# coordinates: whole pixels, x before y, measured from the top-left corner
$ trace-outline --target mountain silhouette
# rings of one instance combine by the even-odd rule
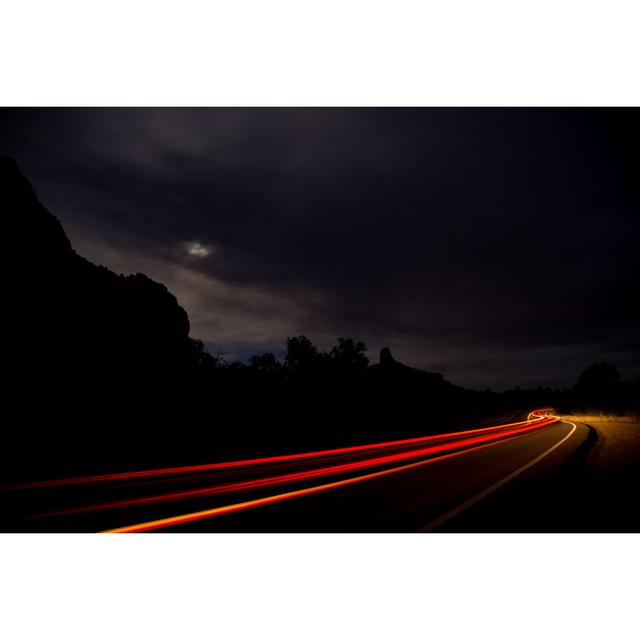
[[[75,380],[98,379],[117,383],[152,378],[158,380],[180,374],[189,366],[192,355],[187,314],[165,287],[142,274],[123,276],[90,262],[75,252],[59,221],[38,200],[33,190],[13,159],[0,156],[0,196],[5,224],[10,230],[8,242],[12,271],[8,279],[8,301],[11,311],[13,346],[17,348],[15,366],[18,373],[24,364],[29,375],[33,374],[33,363],[37,361],[39,377],[60,382],[60,377]]]
[[[4,324],[2,367],[8,412],[16,418],[2,433],[2,473],[28,473],[30,467],[40,473],[63,469],[133,464],[140,460],[141,451],[151,446],[168,449],[162,438],[169,438],[167,424],[176,427],[180,415],[186,414],[187,391],[202,362],[202,344],[189,337],[189,316],[166,287],[143,274],[119,275],[76,254],[60,222],[42,205],[13,158],[0,157],[0,192],[6,268],[3,280]]]

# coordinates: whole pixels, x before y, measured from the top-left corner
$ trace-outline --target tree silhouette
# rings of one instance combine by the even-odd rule
[[[574,389],[578,404],[585,408],[593,409],[597,408],[601,410],[613,408],[618,403],[620,391],[624,391],[619,383],[620,374],[615,366],[605,362],[596,362],[585,369],[580,375]]]
[[[222,361],[220,357],[211,355],[206,349],[204,344],[201,340],[190,338],[188,339],[190,350],[190,358],[194,365],[207,368],[208,369],[222,366]]]
[[[340,372],[345,374],[363,372],[368,368],[369,360],[366,354],[366,345],[360,341],[356,342],[350,337],[348,338],[338,338],[338,345],[333,347],[330,352],[329,356],[332,362]]]
[[[305,335],[287,338],[287,350],[285,358],[285,366],[290,374],[294,375],[316,373],[321,357],[315,345]]]
[[[267,352],[260,355],[253,355],[250,359],[250,367],[255,370],[270,374],[279,372],[282,368],[282,364],[279,362],[274,354],[270,352]]]
[[[620,379],[620,374],[616,367],[606,362],[596,362],[589,366],[580,374],[576,386],[576,391],[582,394],[595,394],[599,396],[610,391]]]

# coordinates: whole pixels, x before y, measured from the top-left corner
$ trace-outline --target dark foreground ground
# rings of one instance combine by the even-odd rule
[[[417,458],[422,464],[392,474],[231,513],[214,512],[192,521],[181,520],[155,530],[169,532],[588,532],[640,532],[640,519],[635,504],[640,482],[640,423],[567,416],[560,422],[494,442],[466,446],[454,450],[455,456],[442,451]],[[305,479],[292,485],[259,487],[220,495],[200,494],[178,497],[174,494],[204,489],[222,482],[233,483],[286,473],[298,473],[334,464],[357,463],[368,458],[369,453],[348,453],[311,461],[306,460],[258,466],[255,470],[229,470],[137,480],[126,479],[106,484],[3,492],[6,501],[4,531],[101,531],[192,514],[328,483],[334,480],[371,472],[365,469],[336,476]],[[69,507],[172,493],[172,499],[154,503],[121,505],[104,510],[58,515],[51,514]],[[376,455],[410,452],[425,444],[387,447]],[[375,469],[397,467],[398,461]],[[49,514],[44,518],[30,518],[35,514]],[[438,442],[457,442],[456,438]]]

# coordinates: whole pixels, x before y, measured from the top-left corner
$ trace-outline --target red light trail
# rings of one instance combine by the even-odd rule
[[[282,476],[253,481],[249,483],[266,483],[259,486],[272,486],[272,484],[299,480],[303,474],[305,479],[362,468],[368,466],[384,464],[422,455],[426,455],[463,446],[468,448],[436,457],[332,482],[228,505],[111,529],[104,533],[131,533],[149,531],[214,517],[275,503],[358,483],[415,468],[498,444],[508,438],[521,437],[532,431],[558,422],[559,418],[548,418],[541,412],[549,410],[539,410],[530,414],[535,419],[513,425],[527,424],[530,426],[507,430],[499,434],[490,434],[409,452],[353,463]],[[462,433],[466,435],[470,433],[498,429],[493,427],[486,429],[474,430],[470,432],[459,432],[455,434],[443,434],[450,437]],[[156,501],[171,499],[166,496],[158,496]],[[215,491],[218,487],[198,491]],[[503,428],[510,425],[499,425]]]
[[[46,514],[48,516],[90,512],[182,500],[276,486],[287,484],[360,470],[465,447],[472,447],[477,444],[499,440],[536,430],[553,423],[555,419],[527,422],[528,426],[511,429],[497,433],[491,433],[401,453],[396,453],[360,461],[341,464],[304,471],[278,475],[245,481],[222,484],[210,487],[118,501],[75,508]]]
[[[98,483],[122,480],[137,479],[238,468],[301,460],[360,452],[378,449],[434,441],[479,433],[491,432],[541,421],[547,417],[543,414],[551,409],[541,409],[529,413],[535,419],[475,429],[400,440],[315,451],[251,459],[228,461],[214,463],[124,472],[49,480],[18,484],[7,487],[14,490]]]

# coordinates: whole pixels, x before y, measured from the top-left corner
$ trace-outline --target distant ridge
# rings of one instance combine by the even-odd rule
[[[438,392],[446,391],[447,392],[462,391],[462,387],[457,386],[447,380],[439,373],[426,371],[408,366],[395,360],[389,347],[383,347],[380,352],[379,363],[371,366],[368,372],[371,377],[377,378],[382,382],[388,383],[393,383],[401,385],[412,384],[424,385],[425,389]]]

